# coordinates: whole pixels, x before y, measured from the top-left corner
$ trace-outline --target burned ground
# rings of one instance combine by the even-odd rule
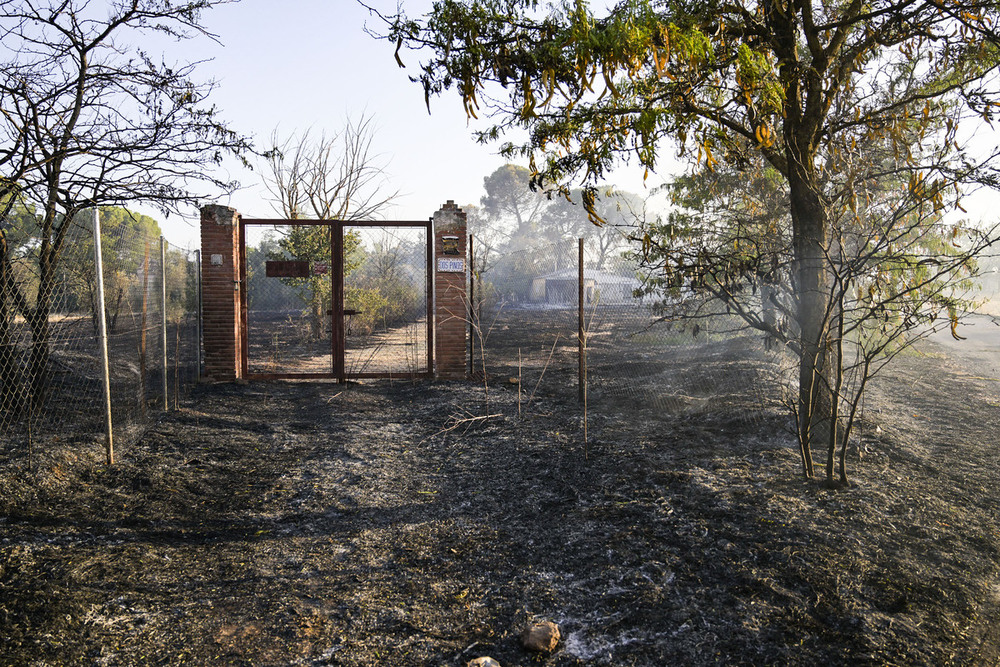
[[[669,413],[631,402],[591,413],[586,445],[574,392],[538,392],[529,405],[510,378],[499,377],[486,389],[478,383],[270,383],[202,386],[108,468],[94,443],[66,441],[36,446],[29,470],[25,451],[5,451],[0,466],[0,664],[171,664],[460,665],[485,654],[506,665],[815,664],[997,664],[998,564],[996,432],[1000,394],[995,380],[930,346],[902,358],[872,391],[863,441],[851,454],[855,486],[834,492],[800,479],[793,441],[780,410],[735,419],[723,400]],[[559,622],[564,640],[552,656],[523,653],[517,636],[528,620]]]

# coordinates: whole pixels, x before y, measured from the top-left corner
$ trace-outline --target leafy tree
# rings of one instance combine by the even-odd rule
[[[481,198],[481,204],[487,215],[505,228],[510,239],[516,238],[527,239],[538,232],[540,217],[547,208],[550,200],[541,192],[537,191],[531,187],[531,172],[524,167],[506,163],[484,178],[485,195]]]
[[[478,272],[491,274],[495,284],[502,282],[506,287],[502,295],[503,300],[519,301],[526,298],[532,276],[552,270],[552,249],[547,246],[552,237],[544,233],[542,219],[553,202],[545,193],[536,191],[531,186],[531,174],[526,167],[506,163],[483,179],[485,193],[481,198],[479,207],[471,209],[470,230],[474,237],[475,266]]]
[[[956,325],[959,312],[970,305],[972,279],[978,272],[976,258],[996,241],[996,229],[982,229],[944,221],[934,206],[911,196],[907,188],[894,187],[891,180],[866,184],[864,209],[830,208],[833,243],[826,265],[832,280],[826,307],[832,325],[828,341],[831,364],[832,413],[827,444],[826,476],[828,485],[847,484],[846,450],[868,382],[896,355],[939,328]],[[665,220],[654,220],[643,225],[643,247],[635,252],[647,267],[647,291],[665,295],[665,307],[695,327],[719,319],[719,303],[750,327],[765,334],[767,342],[798,353],[799,338],[794,319],[791,230],[782,180],[767,166],[741,172],[723,163],[710,172],[680,179],[670,186],[671,202],[677,206]],[[839,476],[835,476],[835,454],[839,446]],[[878,150],[868,150],[867,158],[877,160]]]
[[[608,261],[625,250],[629,237],[633,234],[637,218],[642,218],[645,204],[637,195],[607,187],[600,191],[601,197],[595,198],[591,206],[601,224],[592,224],[591,216],[584,205],[585,191],[577,189],[555,198],[544,214],[541,226],[545,235],[554,242],[567,239],[584,238],[593,268],[604,270]],[[564,243],[559,249],[562,253],[556,270],[575,265],[576,246],[570,248]]]
[[[105,206],[100,208],[101,240],[104,269],[105,305],[105,315],[108,334],[112,335],[116,332],[119,315],[131,289],[142,289],[145,267],[145,253],[138,252],[136,247],[122,246],[123,239],[142,239],[144,243],[157,244],[161,233],[159,224],[151,217],[133,212],[125,208]],[[82,229],[78,260],[61,265],[58,282],[71,290],[73,303],[67,305],[90,312],[95,336],[98,330],[97,286],[94,259],[93,235],[87,232],[92,224],[92,212],[79,213],[74,223]]]
[[[493,275],[494,285],[499,281],[510,288],[502,295],[505,299],[517,301],[526,298],[532,277],[574,266],[576,261],[576,244],[569,241],[583,237],[595,258],[594,265],[600,269],[615,252],[623,250],[626,237],[625,229],[633,224],[634,213],[641,204],[635,195],[604,188],[603,198],[592,203],[601,216],[602,225],[593,225],[583,202],[586,193],[579,189],[562,193],[536,191],[532,186],[530,170],[522,166],[506,164],[484,178],[484,193],[479,206],[467,209],[476,255],[477,272]]]
[[[368,235],[368,249],[364,254],[363,264],[345,287],[347,301],[361,311],[352,318],[351,327],[354,332],[368,334],[407,322],[413,322],[425,314],[426,306],[425,293],[418,288],[425,281],[426,263],[424,244],[418,236],[393,233],[387,230]]]
[[[256,247],[247,247],[247,271],[249,307],[255,311],[280,311],[286,309],[289,303],[294,302],[297,297],[297,292],[293,287],[282,282],[264,288],[266,277],[266,261],[283,255],[275,234],[267,234],[259,242]]]
[[[767,348],[777,343],[797,346],[791,270],[792,257],[787,197],[780,174],[759,160],[752,168],[740,170],[726,163],[696,174],[679,177],[663,188],[668,196],[671,210],[665,218],[638,218],[636,239],[642,244],[631,253],[645,268],[644,278],[646,293],[661,295],[674,315],[681,315],[695,328],[703,318],[713,318],[718,310],[706,301],[720,301],[729,309],[734,311],[752,328],[763,332]],[[690,298],[696,293],[710,297],[706,299]]]
[[[444,0],[421,22],[402,15],[388,18],[388,38],[398,46],[425,49],[420,79],[427,99],[456,87],[470,116],[489,112],[497,122],[479,133],[481,140],[495,140],[511,131],[528,131],[524,144],[505,143],[506,154],[528,156],[536,185],[566,184],[577,177],[585,183],[585,204],[591,207],[597,184],[610,167],[628,159],[653,172],[667,138],[694,164],[712,168],[723,162],[740,167],[759,157],[781,176],[786,193],[799,370],[797,408],[804,475],[813,476],[812,441],[827,441],[834,424],[836,380],[830,338],[839,334],[832,307],[845,284],[833,277],[845,212],[864,230],[883,213],[866,205],[862,186],[902,181],[907,204],[896,198],[895,220],[912,210],[920,223],[933,224],[922,205],[942,212],[957,208],[964,187],[997,184],[992,151],[962,143],[966,121],[991,120],[1000,95],[997,79],[1000,8],[994,2],[925,0],[818,2],[707,2],[623,0],[601,17],[594,17],[584,0],[564,1],[545,13],[535,0]],[[858,151],[872,145],[885,149],[886,160],[861,161]]]
[[[54,295],[60,288],[58,267],[77,213],[95,206],[117,206],[142,200],[168,212],[197,201],[193,190],[204,185],[229,190],[232,184],[212,176],[213,169],[227,154],[242,157],[251,149],[247,141],[223,125],[206,101],[213,85],[194,81],[194,64],[159,62],[136,46],[146,36],[165,35],[178,39],[210,35],[200,24],[201,13],[222,1],[110,0],[98,10],[85,0],[10,0],[0,3],[0,26],[4,46],[0,59],[0,96],[4,100],[0,123],[0,233],[0,280],[0,322],[15,312],[26,321],[32,340],[27,369],[30,405],[40,408],[48,382],[50,319]],[[12,279],[16,258],[8,233],[20,220],[16,207],[36,211],[30,257],[37,283],[30,293]],[[3,364],[0,373],[13,373],[17,367]]]

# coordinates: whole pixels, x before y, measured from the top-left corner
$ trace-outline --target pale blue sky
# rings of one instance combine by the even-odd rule
[[[421,87],[407,79],[418,72],[419,57],[411,52],[402,54],[408,69],[400,69],[393,59],[393,46],[365,34],[365,23],[378,30],[380,21],[354,0],[244,0],[205,12],[204,24],[220,38],[221,45],[204,39],[164,45],[166,61],[207,60],[198,66],[199,79],[216,79],[219,85],[212,99],[233,129],[256,137],[263,146],[276,126],[285,134],[305,130],[334,132],[343,126],[346,116],[372,115],[378,128],[375,149],[386,158],[389,187],[402,193],[388,217],[401,220],[426,219],[449,198],[461,205],[479,202],[484,177],[505,162],[497,154],[498,144],[482,146],[475,142],[460,101],[453,92],[432,100],[432,114],[428,115]],[[274,217],[260,184],[259,172],[246,172],[233,166],[231,175],[246,186],[231,197],[220,197],[214,202],[232,206],[246,217]],[[199,244],[196,210],[162,222],[165,236],[173,243],[194,248]],[[617,187],[644,195],[641,170],[625,167],[611,176]],[[965,200],[971,216],[995,218],[992,195]],[[421,16],[429,10],[433,0],[400,0],[409,16]],[[385,14],[394,14],[398,0],[365,0]],[[597,0],[592,6],[606,5],[612,0]],[[649,187],[662,181],[654,176],[649,179]],[[665,146],[664,159],[671,151]]]
[[[233,128],[256,136],[263,145],[277,125],[283,133],[308,129],[332,132],[342,127],[347,116],[373,115],[378,129],[375,141],[378,154],[385,155],[391,186],[402,194],[390,216],[395,219],[426,219],[448,198],[462,204],[479,202],[483,178],[503,163],[495,146],[476,145],[457,96],[436,99],[428,116],[421,87],[409,81],[406,74],[417,72],[418,60],[413,54],[406,58],[408,70],[402,70],[394,62],[392,45],[372,39],[363,29],[367,21],[374,29],[379,21],[353,0],[245,0],[207,12],[203,22],[220,38],[222,46],[203,40],[168,45],[167,59],[212,59],[198,66],[199,75],[219,81],[213,100]],[[259,174],[233,170],[232,175],[248,186],[233,196],[220,198],[219,203],[231,205],[247,217],[270,217],[274,214],[259,187]],[[182,221],[173,217],[164,223],[165,234],[173,243],[184,244],[197,240],[195,210]],[[431,6],[430,0],[405,0],[407,12],[420,15]],[[393,14],[397,0],[370,0],[369,5]]]
[[[424,220],[449,198],[460,204],[477,203],[482,195],[483,178],[505,162],[497,155],[498,145],[481,146],[475,142],[460,101],[454,93],[432,100],[432,114],[428,115],[420,85],[408,81],[408,76],[419,72],[416,53],[402,54],[408,69],[399,69],[393,57],[394,46],[365,34],[365,24],[378,30],[380,21],[354,0],[245,0],[205,12],[204,23],[221,40],[221,45],[204,39],[165,45],[166,60],[208,60],[197,67],[201,79],[216,79],[219,85],[212,98],[231,127],[266,143],[276,125],[284,133],[306,130],[333,132],[342,127],[347,116],[373,115],[377,126],[376,149],[385,159],[391,188],[402,193],[388,218]],[[246,217],[274,217],[274,213],[261,190],[259,172],[245,172],[233,165],[231,174],[246,186],[232,197],[220,197],[216,203],[231,205]],[[173,216],[162,224],[171,243],[198,247],[197,212],[193,210],[180,220]],[[642,190],[641,174],[626,172],[614,175],[618,185],[637,192]],[[430,9],[432,0],[401,0],[409,16],[420,16]],[[395,14],[397,0],[365,0],[385,14]]]

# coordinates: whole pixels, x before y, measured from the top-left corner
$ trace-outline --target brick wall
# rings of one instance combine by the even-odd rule
[[[434,276],[435,326],[434,342],[435,346],[435,377],[443,379],[465,379],[467,375],[467,310],[466,287],[468,269],[466,261],[466,245],[467,235],[466,214],[450,200],[433,216],[435,241]],[[451,265],[444,268],[456,269],[461,261],[461,270],[442,270],[442,260]],[[446,240],[449,250],[455,254],[445,254]]]
[[[208,205],[201,209],[203,327],[204,373],[206,379],[217,381],[234,381],[242,377],[240,349],[241,344],[240,325],[241,317],[239,283],[239,214],[233,209],[224,206]]]

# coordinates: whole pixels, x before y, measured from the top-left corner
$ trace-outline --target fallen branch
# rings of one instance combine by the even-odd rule
[[[428,436],[420,441],[418,445],[438,436],[451,432],[463,427],[463,435],[468,429],[477,424],[486,422],[492,419],[505,417],[502,413],[497,413],[477,416],[465,411],[468,416],[454,415],[449,416],[449,425],[433,434]]]

